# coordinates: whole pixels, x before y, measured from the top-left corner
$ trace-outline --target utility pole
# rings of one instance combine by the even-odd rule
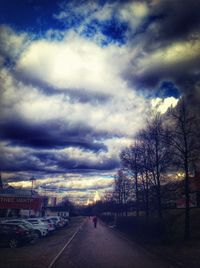
[[[31,197],[29,209],[29,218],[31,215],[31,207],[33,192],[33,185],[35,184],[33,184],[36,179],[33,177],[31,178],[30,179],[31,183],[32,181],[31,188]]]
[[[0,173],[0,189],[3,189],[3,184],[1,175],[1,171]]]

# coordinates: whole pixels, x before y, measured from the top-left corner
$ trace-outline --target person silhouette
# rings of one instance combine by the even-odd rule
[[[95,215],[93,218],[94,228],[98,227],[97,226],[97,217]]]

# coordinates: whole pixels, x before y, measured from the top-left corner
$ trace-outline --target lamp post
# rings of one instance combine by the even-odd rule
[[[43,209],[42,216],[46,216],[46,210],[48,202],[48,199],[46,191],[47,191],[47,186],[45,183],[44,190],[43,205]]]
[[[33,193],[33,186],[35,180],[37,180],[33,177],[31,178],[30,179],[31,183],[32,181],[31,188],[31,199],[29,209],[29,218],[31,214],[31,205]]]
[[[33,177],[29,179],[31,180],[29,181],[32,181],[31,190],[31,197],[33,193],[33,184],[36,179]]]

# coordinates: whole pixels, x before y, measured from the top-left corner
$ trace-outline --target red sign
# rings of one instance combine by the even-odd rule
[[[18,197],[4,196],[0,196],[0,209],[28,209],[39,210],[41,207],[42,201],[40,198]]]

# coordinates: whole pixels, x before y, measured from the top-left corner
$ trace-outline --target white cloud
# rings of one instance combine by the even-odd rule
[[[118,2],[106,3],[101,6],[94,2],[89,2],[82,5],[81,4],[73,5],[72,3],[68,3],[61,5],[61,9],[58,14],[54,14],[54,17],[63,23],[68,24],[73,24],[74,15],[80,17],[82,21],[80,25],[75,25],[77,31],[81,33],[85,28],[89,24],[95,20],[97,20],[102,23],[112,19],[113,15],[118,18],[119,22],[128,22],[132,30],[136,30],[140,25],[145,16],[147,16],[149,12],[149,7],[147,3],[138,1],[134,2],[131,1],[127,3],[123,3],[123,2],[119,4]],[[104,39],[103,35],[100,36],[102,41]],[[96,35],[100,35],[97,32]],[[97,29],[99,27],[96,25]]]
[[[97,188],[100,195],[102,193],[107,189],[112,187],[113,180],[113,176],[109,176],[103,173],[96,176],[88,174],[84,175],[76,174],[68,174],[67,178],[63,175],[48,176],[48,174],[45,179],[36,178],[36,180],[34,183],[34,188],[42,195],[52,196],[56,196],[61,199],[66,196],[73,201],[79,201],[85,203],[89,196],[92,200],[94,198]],[[30,189],[31,187],[31,180],[23,180],[23,176],[20,181],[10,182],[8,184],[14,187]],[[9,177],[8,173],[3,173],[3,177]]]
[[[151,101],[153,109],[154,109],[162,114],[166,112],[170,107],[175,107],[177,105],[178,101],[179,100],[173,97],[168,97],[166,98],[156,98],[151,100],[153,101]]]
[[[82,162],[86,162],[89,164],[101,164],[105,163],[109,160],[119,160],[119,155],[122,149],[129,146],[133,143],[133,140],[129,138],[114,138],[110,139],[106,139],[101,141],[107,146],[107,151],[102,151],[96,152],[86,151],[79,148],[69,147],[65,149],[59,151],[60,156],[64,159],[67,157],[68,158],[77,161],[77,163]]]
[[[17,116],[33,123],[33,124],[45,122],[49,120],[59,120],[69,125],[77,125],[79,124],[84,125],[98,131],[108,132],[113,134],[133,136],[136,131],[144,124],[146,111],[146,102],[144,98],[137,96],[135,92],[126,89],[117,95],[105,102],[94,103],[90,102],[82,103],[78,101],[73,101],[63,93],[53,95],[47,95],[41,91],[39,87],[24,84],[16,79],[8,72],[4,69],[2,69],[1,74],[3,82],[2,83],[2,89],[4,90],[1,101],[4,118],[12,118],[13,115]],[[115,88],[111,87],[114,95]]]
[[[0,45],[1,61],[6,60],[6,58],[8,55],[10,59],[15,60],[17,59],[20,54],[26,46],[28,42],[28,35],[24,33],[16,33],[9,27],[5,25],[0,25],[0,41],[1,39]]]
[[[137,28],[141,23],[143,21],[144,17],[148,15],[149,11],[148,5],[144,2],[132,2],[125,4],[123,8],[121,10],[120,8],[119,14],[122,20],[128,21],[130,24],[133,30],[136,30]]]
[[[129,59],[126,54],[126,48],[111,45],[105,48],[99,46],[93,42],[80,37],[76,33],[71,32],[66,34],[65,38],[61,41],[50,41],[45,39],[32,42],[28,48],[24,51],[19,60],[16,67],[16,70],[29,79],[35,79],[39,81],[44,82],[53,87],[59,89],[83,89],[104,94],[113,95],[119,94],[126,89],[126,83],[119,76],[123,67]]]

